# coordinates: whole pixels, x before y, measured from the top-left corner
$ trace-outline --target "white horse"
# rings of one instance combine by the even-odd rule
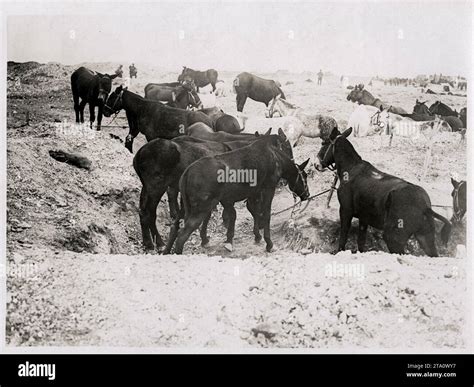
[[[385,123],[379,120],[380,114],[380,110],[375,107],[367,105],[358,105],[351,114],[348,120],[347,128],[352,127],[353,131],[355,137],[362,137],[369,136],[382,133]]]
[[[269,116],[272,117],[277,113],[282,117],[297,117],[303,124],[303,131],[301,135],[310,138],[324,137],[329,136],[333,129],[338,127],[337,123],[334,118],[318,114],[312,115],[305,113],[304,109],[296,106],[286,100],[281,98],[281,95],[277,95],[272,101],[269,108]]]
[[[402,117],[386,111],[381,111],[379,120],[387,127],[381,133],[389,137],[389,146],[392,146],[393,135],[409,139],[415,144],[427,147],[424,159],[423,168],[421,175],[421,179],[425,180],[426,176],[427,170],[432,160],[432,150],[433,146],[440,137],[441,134],[447,132],[452,132],[451,126],[445,121],[438,116],[432,121],[414,121],[408,118]]]
[[[281,128],[292,146],[296,146],[300,137],[305,134],[305,128],[302,122],[296,117],[276,117],[272,118],[256,117],[249,117],[239,112],[237,115],[243,133],[253,133],[257,132],[261,134],[266,133],[269,128]],[[319,133],[317,133],[315,137],[319,137]]]

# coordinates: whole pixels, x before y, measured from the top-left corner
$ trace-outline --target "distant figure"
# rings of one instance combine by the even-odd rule
[[[343,89],[347,89],[349,85],[349,78],[346,76],[342,75],[341,78],[341,86]]]
[[[322,84],[323,74],[322,70],[320,68],[320,70],[317,74],[318,79],[317,84],[320,85]]]
[[[134,78],[133,77],[137,78],[137,70],[133,62],[129,67],[130,78]]]
[[[121,63],[117,69],[116,68],[115,74],[120,78],[122,78],[123,74],[123,66]]]

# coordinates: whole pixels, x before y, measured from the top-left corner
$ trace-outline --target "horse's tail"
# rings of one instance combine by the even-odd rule
[[[281,96],[281,99],[287,100],[286,99],[285,95],[282,89],[280,88],[282,87],[278,87],[279,92]]]
[[[425,210],[425,215],[430,215],[444,223],[444,224],[441,230],[441,238],[442,242],[446,245],[448,242],[450,237],[452,226],[450,222],[447,219],[433,211],[430,207]]]

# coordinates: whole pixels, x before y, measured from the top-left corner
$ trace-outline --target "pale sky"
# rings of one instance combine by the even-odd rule
[[[160,68],[179,71],[182,65],[197,69],[214,68],[218,70],[271,72],[280,69],[295,71],[331,71],[336,74],[413,76],[419,74],[469,75],[472,48],[471,33],[472,8],[469,2],[365,2],[307,3],[202,2],[196,3],[108,4],[57,5],[40,9],[44,13],[54,12],[58,16],[9,16],[7,34],[7,60],[44,62],[53,61],[68,64],[94,62],[151,63]]]

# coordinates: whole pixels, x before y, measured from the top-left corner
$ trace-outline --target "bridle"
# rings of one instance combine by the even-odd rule
[[[108,98],[104,105],[106,107],[115,113],[117,113],[119,112],[115,110],[115,107],[120,100],[121,103],[124,90],[122,88],[122,90],[115,101],[112,107],[111,106],[107,104]]]
[[[334,160],[335,156],[335,144],[338,138],[342,137],[342,134],[339,134],[334,140],[328,139],[328,140],[330,144],[325,153],[322,160],[325,160],[328,155],[329,151],[332,150],[332,155]],[[336,169],[336,167],[332,164],[325,167],[331,171],[335,171]],[[327,145],[327,141],[325,141],[324,140],[323,145]]]
[[[454,201],[453,212],[453,217],[456,222],[460,222],[465,213],[465,210],[460,209],[459,196],[459,191],[462,185],[467,183],[465,182],[467,181],[461,181],[458,185],[454,190],[454,194],[453,197]]]

